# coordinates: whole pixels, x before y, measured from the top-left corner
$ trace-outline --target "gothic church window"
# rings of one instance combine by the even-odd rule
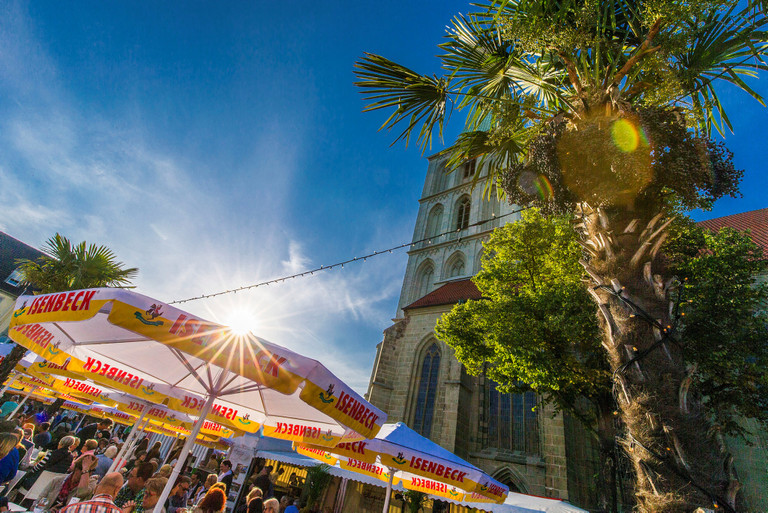
[[[417,274],[416,283],[415,298],[421,298],[430,292],[434,281],[434,266],[430,260],[428,260],[420,266]]]
[[[471,160],[462,165],[463,171],[463,179],[465,180],[473,177],[475,173],[476,167],[476,160]]]
[[[457,202],[456,217],[455,230],[462,230],[468,228],[469,224],[469,219],[471,203],[468,196],[464,196]]]
[[[463,254],[460,252],[456,252],[448,259],[445,265],[444,275],[446,279],[460,277],[465,275],[465,260]]]
[[[483,196],[482,215],[482,220],[484,221],[493,220],[499,217],[500,213],[500,202],[497,189],[494,185],[488,193],[489,194]],[[483,224],[483,229],[489,229],[498,225],[490,223]]]
[[[433,179],[432,194],[436,194],[446,189],[447,175],[445,165],[445,161],[444,161],[437,164],[434,172]]]
[[[413,429],[418,433],[428,438],[431,432],[438,381],[440,361],[441,358],[439,349],[436,343],[432,343],[427,349],[422,360],[419,376],[419,380],[416,398],[416,407],[414,416]]]
[[[440,233],[440,228],[442,220],[443,211],[443,207],[440,203],[432,208],[428,216],[426,228],[425,238],[430,238],[434,237]]]
[[[517,394],[505,394],[498,391],[496,382],[488,380],[487,396],[486,401],[487,408],[486,415],[488,425],[487,446],[500,449],[504,449],[522,453],[535,455],[540,453],[539,440],[538,414],[534,409],[537,404],[536,392],[528,392]]]

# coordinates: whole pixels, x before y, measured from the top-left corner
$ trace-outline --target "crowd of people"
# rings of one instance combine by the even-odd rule
[[[245,482],[249,488],[245,501],[235,513],[298,513],[299,502],[298,498],[303,484],[294,472],[288,480],[289,490],[281,496],[279,500],[276,496],[276,484],[278,480],[284,473],[284,469],[280,468],[276,470],[262,460],[257,460],[251,475]]]
[[[0,485],[9,483],[21,469],[26,473],[16,486],[15,491],[29,490],[45,471],[56,477],[48,479],[34,504],[23,504],[37,513],[146,513],[154,510],[171,474],[181,448],[172,449],[167,459],[171,463],[162,465],[160,441],[149,447],[149,438],[143,438],[126,456],[126,463],[119,472],[108,472],[123,443],[118,433],[113,433],[113,422],[108,419],[99,419],[86,424],[76,432],[73,426],[74,417],[62,411],[50,417],[42,408],[27,409],[14,415],[12,420],[0,420]],[[209,473],[210,468],[193,470],[189,466],[175,479],[171,492],[162,509],[163,513],[220,513],[225,510],[228,490],[232,484],[232,463],[225,459],[219,463],[217,471]],[[254,496],[247,503],[247,513],[282,512],[269,500],[262,501]],[[0,408],[0,416],[4,410],[9,416],[19,404],[7,400]],[[0,513],[8,510],[9,497],[0,497]],[[22,500],[24,495],[18,492],[14,500]]]

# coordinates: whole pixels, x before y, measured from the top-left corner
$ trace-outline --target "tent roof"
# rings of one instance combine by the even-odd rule
[[[504,504],[476,503],[457,501],[450,501],[484,511],[499,513],[586,513],[586,511],[561,500],[534,496],[510,492]],[[260,440],[256,456],[274,460],[298,466],[309,467],[321,464],[317,460],[297,453],[291,449],[291,442],[263,436]],[[339,468],[338,464],[329,470],[332,475],[379,487],[386,487],[386,483],[365,475],[345,469]],[[405,441],[412,433],[421,438],[418,434],[403,424],[385,424],[380,431],[379,437],[387,437],[386,432],[393,433],[396,440]],[[432,443],[436,447],[424,447],[425,451],[438,450],[448,452],[444,449]],[[401,484],[393,485],[393,490],[401,492],[405,490]],[[449,500],[439,496],[438,500]]]
[[[396,423],[388,423],[384,424],[376,438],[381,439],[404,448],[412,450],[416,448],[420,451],[429,455],[480,471],[481,470],[431,440],[417,433],[402,422]]]
[[[188,313],[138,293],[122,289],[100,288],[37,296],[23,296],[17,300],[10,335],[17,342],[45,356],[50,362],[97,382],[192,415],[199,415],[205,398],[212,394],[217,398],[209,419],[243,430],[256,429],[261,422],[278,436],[295,439],[311,439],[320,444],[335,445],[342,437],[363,438],[374,435],[387,416],[371,405],[320,363],[252,335],[234,336],[226,327],[200,319]]]

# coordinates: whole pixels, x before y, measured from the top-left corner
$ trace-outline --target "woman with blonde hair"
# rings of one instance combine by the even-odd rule
[[[253,487],[250,491],[247,496],[246,502],[247,506],[247,513],[263,513],[263,491],[257,487]]]
[[[73,456],[73,459],[75,459],[79,456],[79,452],[78,449],[81,443],[81,439],[77,436],[73,436],[75,443],[70,447],[70,451]]]
[[[270,498],[263,502],[263,513],[279,513],[279,504],[278,500],[274,498]]]
[[[150,460],[154,458],[159,459],[157,460],[162,461],[161,454],[161,443],[162,442],[158,441],[153,444],[152,448],[148,451],[147,460]]]
[[[159,470],[157,472],[154,477],[160,477],[168,479],[171,474],[172,470],[172,468],[170,464],[166,464],[162,466],[161,466]]]
[[[0,459],[4,458],[8,454],[14,449],[19,442],[19,436],[14,432],[4,432],[0,434]]]
[[[198,504],[213,485],[217,483],[217,478],[216,474],[209,474],[205,480],[197,495],[194,498],[193,504]]]
[[[82,466],[84,470],[90,472],[96,465],[98,460],[95,454],[95,451],[98,446],[97,440],[93,439],[88,439],[83,446],[83,450],[80,456],[75,459],[73,463],[83,460],[83,464]]]

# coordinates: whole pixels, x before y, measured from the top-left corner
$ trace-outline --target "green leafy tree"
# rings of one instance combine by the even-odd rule
[[[114,253],[107,246],[87,245],[85,241],[73,246],[70,240],[57,233],[50,239],[42,250],[46,255],[35,260],[23,259],[17,261],[25,283],[32,289],[42,294],[98,287],[122,287],[130,285],[131,281],[138,273],[138,268],[124,268],[124,264],[118,261]],[[4,382],[27,351],[21,346],[17,345],[0,365],[0,382]],[[56,407],[61,406],[54,403]]]
[[[302,510],[302,513],[307,513],[318,510],[318,503],[333,477],[329,472],[329,465],[325,464],[320,464],[308,468],[303,493],[305,497],[305,506]]]
[[[406,490],[402,495],[402,499],[405,505],[407,505],[408,511],[410,513],[419,513],[423,508],[426,504],[429,499],[428,495],[426,493],[412,490]]]
[[[534,389],[544,402],[548,402],[580,419],[597,437],[601,453],[600,501],[604,507],[615,503],[615,437],[614,418],[615,404],[611,391],[611,375],[605,354],[601,349],[595,306],[583,283],[587,275],[579,263],[581,248],[569,219],[563,216],[543,217],[535,208],[523,212],[521,221],[509,224],[494,231],[486,243],[482,269],[473,279],[484,299],[457,305],[437,322],[436,335],[452,347],[458,360],[474,375],[482,374],[496,382],[502,392],[519,393]]]
[[[685,217],[671,224],[669,240],[663,246],[669,268],[665,274],[676,276],[682,281],[679,305],[679,340],[691,371],[682,391],[692,390],[694,396],[703,400],[703,407],[718,434],[737,436],[747,435],[740,417],[757,419],[764,427],[768,427],[768,305],[768,284],[765,280],[768,263],[760,248],[745,234],[726,227],[715,234],[701,228]],[[686,395],[680,394],[681,401],[690,410],[696,401],[688,401]]]
[[[537,204],[543,211],[567,213],[580,221],[577,226],[585,252],[582,262],[591,282],[590,293],[600,309],[602,341],[615,381],[636,477],[636,493],[639,511],[685,511],[715,503],[727,510],[735,508],[734,475],[723,472],[723,455],[708,435],[712,424],[693,410],[681,410],[679,392],[690,376],[682,348],[670,341],[673,278],[662,273],[661,249],[671,218],[670,203],[688,208],[707,207],[723,195],[737,195],[741,173],[733,167],[729,151],[708,138],[712,130],[731,127],[715,86],[719,83],[731,84],[764,103],[744,80],[766,69],[761,57],[766,45],[764,9],[730,0],[675,1],[671,0],[592,1],[512,0],[479,5],[477,13],[455,18],[441,47],[444,76],[422,75],[383,57],[368,54],[356,64],[359,85],[369,102],[365,110],[391,110],[383,128],[403,127],[398,139],[413,137],[426,149],[435,131],[440,134],[454,109],[466,112],[465,131],[444,152],[452,169],[468,159],[478,159],[477,173],[486,168],[514,204]],[[675,461],[667,457],[671,433],[686,433],[674,443]],[[642,361],[627,367],[636,352],[646,355]]]

